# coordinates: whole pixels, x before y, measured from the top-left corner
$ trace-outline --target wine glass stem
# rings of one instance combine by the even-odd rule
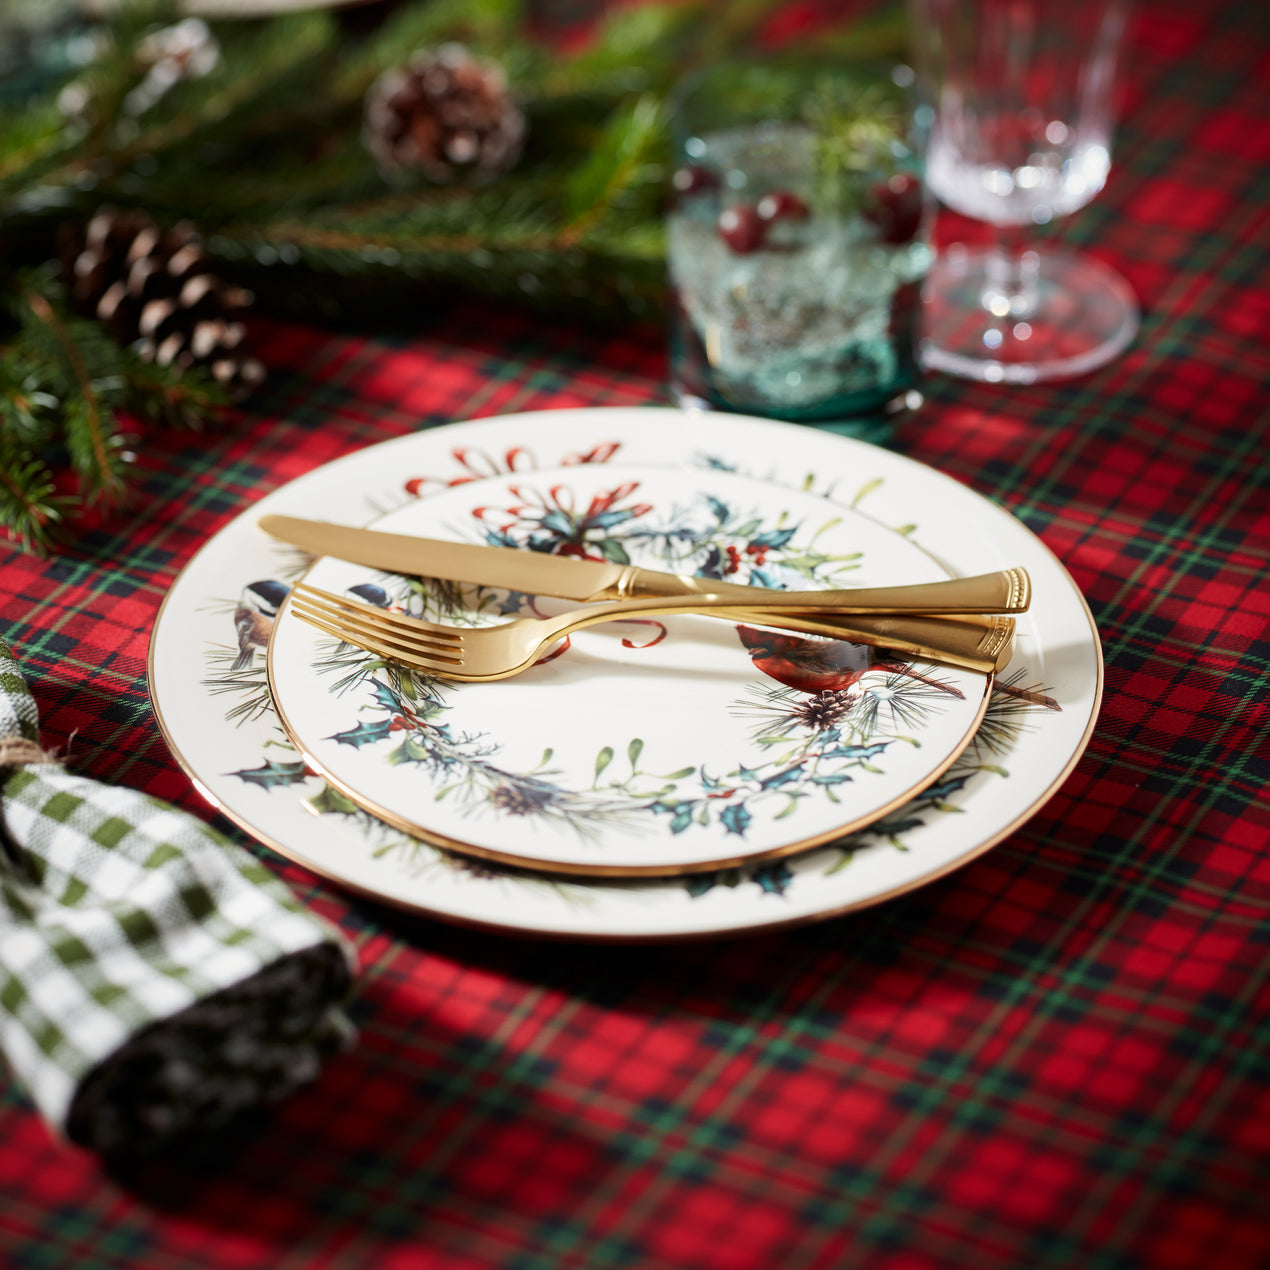
[[[986,283],[982,298],[983,307],[997,319],[1025,320],[1036,313],[1038,298],[1039,255],[1027,247],[1024,226],[1016,224],[996,226],[996,242],[985,263]]]

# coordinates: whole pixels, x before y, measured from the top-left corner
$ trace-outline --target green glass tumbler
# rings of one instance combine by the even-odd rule
[[[674,161],[667,238],[670,303],[670,371],[672,392],[681,406],[734,411],[799,422],[879,418],[920,401],[915,343],[921,282],[931,263],[930,208],[923,177],[923,146],[909,95],[913,77],[907,66],[830,67],[757,62],[715,66],[681,84],[673,100]]]

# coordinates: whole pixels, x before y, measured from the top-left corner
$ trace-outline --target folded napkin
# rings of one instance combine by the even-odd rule
[[[348,1042],[352,1031],[340,1007],[351,986],[356,958],[337,931],[306,912],[285,885],[245,851],[185,812],[136,791],[72,775],[38,746],[38,709],[8,648],[0,640],[0,1051],[49,1124],[72,1141],[104,1154],[143,1154],[179,1136],[217,1126],[251,1106],[276,1100],[316,1074],[322,1060]]]

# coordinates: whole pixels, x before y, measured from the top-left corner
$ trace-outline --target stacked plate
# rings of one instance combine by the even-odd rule
[[[175,582],[158,617],[149,655],[152,700],[169,745],[199,787],[228,817],[278,852],[354,890],[443,919],[497,929],[581,939],[677,939],[803,923],[878,901],[941,875],[996,843],[1048,799],[1085,749],[1097,709],[1103,676],[1096,632],[1084,601],[1057,559],[1015,519],[950,478],[881,449],[790,424],[656,408],[545,412],[451,425],[365,449],[309,474],[262,500],[211,539]],[[796,589],[890,585],[1024,566],[1033,578],[1033,606],[1019,621],[1013,661],[998,678],[687,613],[591,627],[514,680],[459,685],[405,672],[313,630],[292,614],[286,597],[294,580],[432,619],[473,626],[569,606],[492,587],[443,585],[327,558],[314,563],[256,527],[270,511],[474,544],[491,542]]]

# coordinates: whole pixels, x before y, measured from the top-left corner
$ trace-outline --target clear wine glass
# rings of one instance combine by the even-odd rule
[[[1028,230],[1083,207],[1102,189],[1110,167],[1114,78],[1130,0],[909,0],[915,58],[930,128],[927,168],[928,187],[948,208],[995,226],[994,244],[983,249],[954,244],[941,252],[923,286],[921,357],[923,366],[984,381],[1022,383],[1080,375],[1116,357],[1135,336],[1139,321],[1136,298],[1125,280],[1093,258],[1029,240]]]

